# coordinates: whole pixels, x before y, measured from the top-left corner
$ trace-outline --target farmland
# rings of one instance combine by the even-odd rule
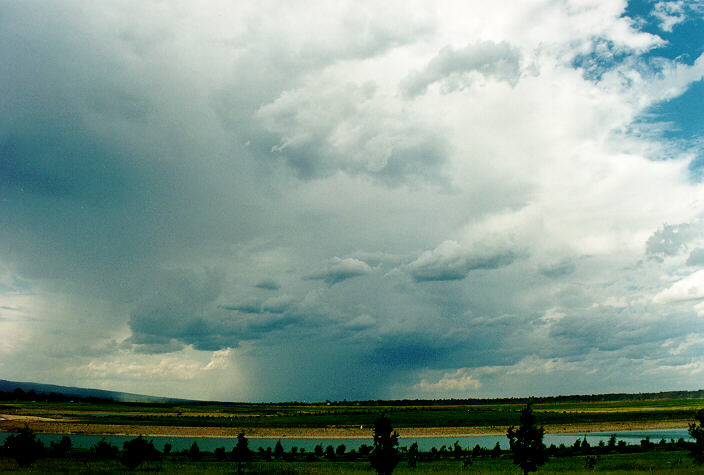
[[[417,464],[411,464],[409,441],[426,437],[449,438],[482,435],[505,436],[507,427],[517,425],[526,401],[389,401],[259,404],[186,401],[156,402],[122,402],[92,399],[41,400],[6,398],[0,405],[0,432],[30,431],[39,434],[58,434],[70,436],[106,435],[109,450],[104,454],[94,445],[73,446],[59,454],[53,442],[31,466],[32,473],[73,473],[126,472],[125,462],[116,436],[162,437],[152,455],[145,458],[139,470],[173,473],[220,473],[238,470],[244,473],[370,473],[369,448],[374,421],[385,413],[404,441],[397,473],[445,473],[484,472],[517,473],[506,446],[462,446],[456,442],[442,442],[442,447],[426,447],[417,455]],[[533,409],[538,423],[550,434],[686,428],[698,410],[704,409],[704,399],[693,397],[626,397],[615,400],[534,400]],[[694,464],[689,454],[690,442],[680,439],[644,440],[627,445],[623,440],[588,444],[585,436],[582,444],[577,440],[550,445],[550,460],[540,471],[570,473],[595,470],[610,473],[639,472],[696,472],[702,469]],[[253,442],[246,463],[236,462],[234,445],[239,432],[250,438],[290,439],[285,449],[274,450]],[[8,453],[0,457],[1,473],[26,470]],[[163,437],[188,438],[191,449],[178,448],[167,453]],[[340,439],[323,451],[322,443],[302,449],[301,439]],[[199,441],[205,446],[206,437],[221,441],[200,452],[197,446]],[[345,447],[343,439],[365,439],[352,447]]]
[[[68,401],[62,402],[6,401],[0,407],[0,430],[13,431],[27,423],[35,432],[115,434],[230,436],[243,429],[254,436],[279,437],[321,434],[330,437],[368,437],[370,424],[382,413],[387,413],[401,434],[434,435],[503,434],[510,425],[516,425],[522,404],[515,403],[487,404],[444,404],[430,405],[374,403],[303,404],[299,403],[279,404],[185,403],[139,403]],[[585,402],[536,402],[533,407],[539,422],[550,433],[687,427],[695,412],[704,407],[704,399],[658,399]]]

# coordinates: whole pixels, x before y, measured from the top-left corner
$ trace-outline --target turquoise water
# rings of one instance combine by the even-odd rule
[[[444,445],[451,448],[456,440],[464,449],[470,449],[477,445],[487,448],[493,448],[497,441],[503,449],[508,449],[508,439],[504,436],[476,436],[472,437],[449,437],[403,438],[399,439],[399,445],[407,447],[417,441],[420,451],[428,451],[433,447],[440,448]],[[587,433],[586,438],[590,445],[596,445],[601,441],[607,442],[612,433],[616,435],[617,440],[622,440],[629,444],[639,444],[642,439],[649,437],[651,442],[656,443],[663,439],[667,440],[683,438],[691,441],[687,429],[668,429],[666,430],[624,431],[596,433]],[[211,451],[222,446],[228,451],[232,449],[236,442],[236,438],[155,437],[146,437],[147,440],[152,440],[157,449],[162,450],[166,443],[170,443],[174,451],[189,449],[194,440],[202,451]],[[335,447],[343,443],[348,450],[357,449],[363,444],[372,445],[371,433],[369,439],[281,439],[282,445],[287,452],[293,447],[303,448],[308,452],[312,451],[318,443],[324,447],[328,445]],[[103,439],[121,448],[123,443],[135,437],[129,436],[70,435],[73,447],[88,448]],[[572,445],[576,439],[583,439],[586,434],[545,434],[544,441],[546,445]],[[273,449],[278,439],[249,438],[249,449],[256,450],[260,447]],[[38,434],[39,439],[47,445],[51,442],[60,440],[64,434]],[[0,444],[10,433],[0,431]]]

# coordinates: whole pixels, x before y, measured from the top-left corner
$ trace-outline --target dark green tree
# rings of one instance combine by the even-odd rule
[[[96,445],[90,448],[90,452],[96,456],[102,458],[106,458],[111,459],[116,458],[119,450],[117,446],[112,445],[103,438],[96,444]]]
[[[197,442],[194,441],[189,449],[187,454],[189,459],[193,461],[197,461],[201,459],[201,454],[200,449],[197,443]]]
[[[225,460],[226,456],[226,452],[224,447],[219,447],[214,450],[214,452],[215,458],[219,461],[221,461]]]
[[[413,442],[409,448],[408,453],[408,463],[409,467],[416,467],[419,456],[419,453],[418,446],[417,442]]]
[[[244,432],[240,432],[237,437],[237,442],[235,446],[232,450],[232,459],[239,462],[244,461],[249,459],[251,455],[251,452],[248,446],[248,440],[246,437]]]
[[[123,443],[123,449],[121,461],[128,469],[133,470],[135,469],[146,460],[156,460],[159,456],[159,452],[154,446],[152,441],[147,441],[141,436]]]
[[[614,434],[612,434],[609,439],[607,446],[608,448],[613,450],[616,446],[616,435]]]
[[[398,448],[398,433],[393,430],[392,421],[383,414],[375,421],[373,436],[373,450],[370,456],[370,460],[372,467],[376,470],[378,474],[391,474],[398,463],[400,459]]]
[[[325,450],[324,455],[327,459],[332,460],[336,459],[335,458],[335,451],[333,446],[332,445],[328,445]]]
[[[4,452],[15,458],[20,466],[27,467],[33,463],[43,454],[44,446],[42,442],[36,438],[36,435],[26,424],[18,433],[8,436],[5,441],[3,446]]]
[[[463,450],[461,446],[459,445],[459,441],[455,441],[453,445],[453,454],[457,459],[461,458],[463,454]]]
[[[282,458],[284,454],[284,450],[280,440],[279,439],[275,445],[273,453],[275,458]]]
[[[499,457],[501,454],[501,450],[500,443],[497,441],[491,452],[492,457]]]
[[[544,428],[536,425],[535,417],[532,410],[530,402],[521,412],[520,421],[520,426],[515,430],[513,426],[508,429],[507,436],[509,440],[509,445],[513,455],[513,460],[515,464],[520,466],[524,473],[536,471],[538,467],[544,464],[548,458],[546,448],[543,442]]]
[[[691,446],[690,451],[696,464],[700,465],[704,464],[704,409],[700,409],[695,416],[695,423],[689,424],[689,433],[694,440],[694,444]]]
[[[70,450],[72,446],[72,442],[69,436],[64,435],[58,442],[51,442],[50,447],[52,456],[57,457],[65,457]]]
[[[372,448],[373,447],[368,446],[365,444],[361,444],[358,450],[359,454],[363,456],[367,455],[371,452]]]

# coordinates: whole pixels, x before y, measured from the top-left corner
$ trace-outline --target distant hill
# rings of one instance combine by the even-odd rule
[[[188,400],[144,395],[104,390],[45,384],[30,382],[21,382],[4,380],[0,379],[0,391],[5,392],[12,392],[18,388],[25,392],[33,391],[39,394],[47,394],[54,393],[63,395],[68,397],[105,399],[123,402],[184,402]]]
[[[642,393],[616,393],[581,395],[569,395],[530,397],[426,399],[378,400],[307,402],[290,401],[279,403],[289,405],[323,405],[342,406],[346,405],[367,406],[432,406],[455,405],[512,404],[524,404],[530,401],[535,403],[595,402],[664,399],[704,399],[704,389],[688,390]],[[110,400],[121,402],[152,403],[175,403],[204,404],[217,403],[227,405],[240,405],[249,403],[195,400],[144,395],[104,390],[27,382],[8,381],[0,379],[0,393],[12,393],[18,388],[25,392],[33,391],[34,393],[48,395],[52,393],[61,395],[68,398],[85,399],[92,398]],[[270,403],[252,403],[256,404],[272,404]]]

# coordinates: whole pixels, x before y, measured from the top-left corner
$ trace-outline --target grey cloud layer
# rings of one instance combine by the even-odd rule
[[[574,12],[562,2],[544,2],[545,16],[519,5],[509,12],[482,4],[452,5],[400,4],[383,7],[370,2],[276,5],[225,1],[210,9],[187,2],[99,4],[86,2],[7,3],[0,20],[0,334],[0,371],[7,380],[53,378],[50,382],[206,398],[271,400],[394,397],[429,387],[445,397],[445,388],[464,388],[490,395],[502,390],[507,372],[518,374],[534,362],[547,375],[557,360],[567,374],[609,367],[606,380],[616,383],[630,360],[660,367],[700,364],[700,294],[687,298],[682,289],[699,282],[704,246],[700,213],[701,186],[687,179],[687,156],[655,161],[665,144],[627,131],[646,105],[684,91],[696,77],[686,66],[644,72],[638,55],[663,43],[622,18],[623,10],[598,1]],[[570,60],[605,41],[626,57],[612,75],[586,80]],[[518,376],[511,390],[526,393],[536,377]],[[619,73],[636,84],[642,101],[621,83]],[[564,388],[555,376],[546,392]],[[662,93],[669,78],[677,86]]]
[[[404,94],[411,97],[425,93],[428,87],[435,83],[440,83],[443,91],[447,93],[463,89],[471,84],[473,73],[515,84],[518,80],[520,73],[520,51],[505,42],[497,43],[487,41],[468,45],[462,49],[456,50],[449,46],[442,49],[427,65],[424,69],[411,73],[401,84],[401,89]]]

